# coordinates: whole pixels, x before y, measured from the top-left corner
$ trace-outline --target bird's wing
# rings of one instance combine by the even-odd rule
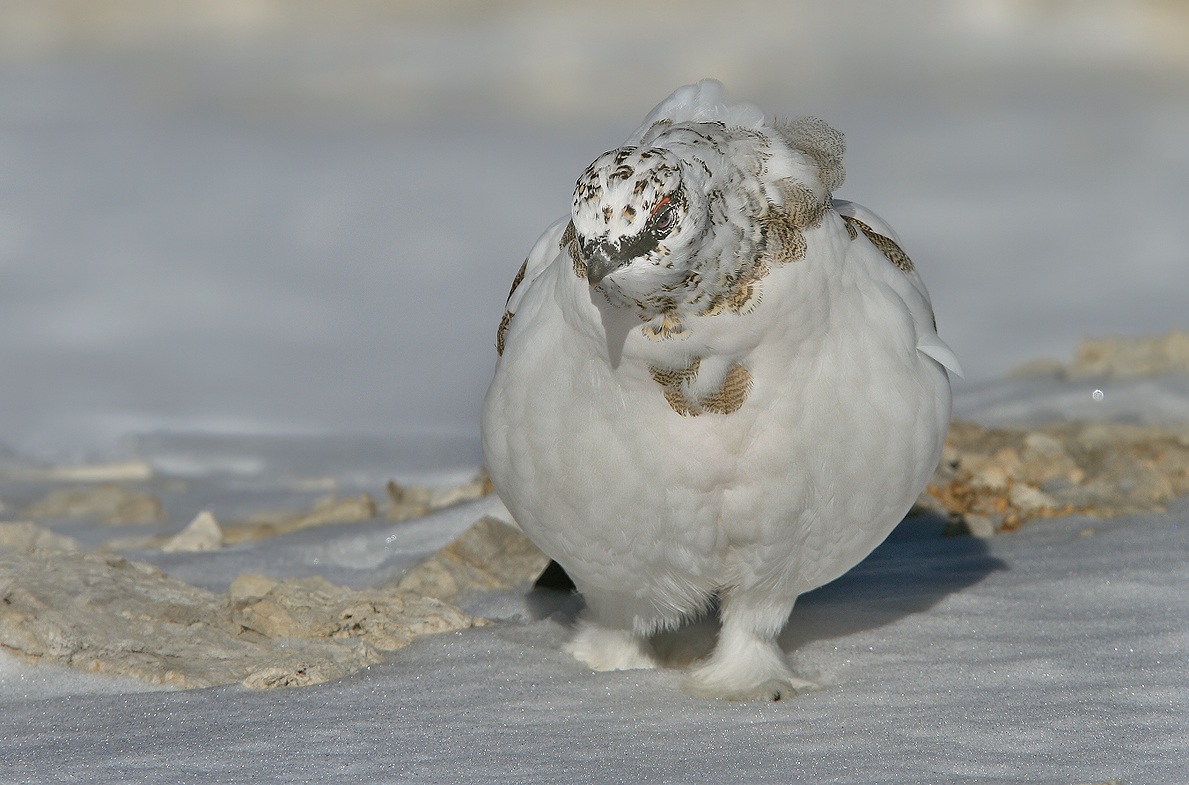
[[[510,313],[515,313],[525,293],[531,285],[557,257],[561,251],[562,238],[569,225],[569,216],[559,219],[548,227],[535,244],[526,258],[511,287],[506,304],[506,310]]]
[[[933,359],[960,378],[963,374],[955,352],[938,336],[930,298],[922,278],[915,268],[900,268],[904,275],[893,278],[893,288],[909,308],[917,334],[917,350]],[[864,206],[846,200],[834,199],[832,203],[835,211],[841,216],[857,219],[878,235],[890,240],[899,247],[900,241],[894,230],[880,217]],[[897,281],[907,282],[910,286],[896,285]]]
[[[883,219],[868,208],[851,201],[834,198],[832,202],[833,208],[839,215],[857,219],[865,223],[879,234],[890,239],[900,245],[900,239],[892,227]]]

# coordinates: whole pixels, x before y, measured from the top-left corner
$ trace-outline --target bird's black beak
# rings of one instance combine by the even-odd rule
[[[598,286],[603,279],[628,261],[619,256],[617,248],[604,240],[598,241],[589,241],[583,245],[582,250],[587,273],[587,280],[591,286]]]
[[[613,242],[603,239],[583,241],[580,247],[587,269],[587,278],[591,286],[597,286],[604,278],[618,269],[629,264],[634,259],[654,251],[658,246],[659,240],[654,231],[645,229],[636,234],[620,238]]]

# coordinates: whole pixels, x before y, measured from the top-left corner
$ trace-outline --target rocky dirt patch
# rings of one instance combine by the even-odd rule
[[[178,580],[153,567],[109,554],[81,552],[75,542],[29,522],[0,524],[0,648],[27,659],[49,661],[95,672],[136,677],[149,682],[192,688],[239,682],[250,688],[306,685],[344,676],[382,659],[383,654],[404,647],[418,636],[488,624],[443,600],[475,591],[530,583],[548,562],[516,528],[486,517],[397,584],[354,591],[319,577],[283,580],[248,574],[239,576],[222,596]]]
[[[1017,528],[1029,520],[1077,513],[1103,517],[1162,509],[1172,498],[1189,493],[1189,426],[1166,428],[1122,424],[1073,422],[1028,428],[991,428],[964,421],[951,424],[942,463],[921,498],[920,506],[942,512],[953,521],[955,529],[983,536]]]

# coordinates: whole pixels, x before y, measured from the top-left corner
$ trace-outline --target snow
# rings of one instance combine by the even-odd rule
[[[1045,522],[993,540],[941,537],[938,521],[911,519],[851,574],[801,599],[784,638],[798,673],[828,685],[826,690],[771,704],[729,704],[686,697],[677,671],[592,673],[560,651],[574,607],[567,598],[518,592],[482,598],[473,609],[504,621],[495,627],[421,639],[386,662],[344,680],[308,688],[259,693],[233,687],[187,692],[164,692],[0,659],[0,781],[271,782],[730,782],[971,783],[1184,782],[1189,744],[1189,699],[1184,686],[1189,644],[1189,583],[1185,576],[1189,506],[1182,504],[1167,514],[1108,521],[1074,518]],[[427,532],[388,523],[384,531],[330,532],[324,552],[398,537],[423,546]],[[292,572],[299,543],[283,540],[250,548],[259,570]],[[482,501],[434,520],[438,539],[457,532],[491,505]],[[229,578],[240,565],[191,555],[192,563]]]
[[[991,0],[868,5],[739,3],[727,16],[706,6],[676,19],[660,5],[612,4],[639,23],[623,36],[615,15],[526,1],[476,16],[464,1],[404,16],[398,11],[288,18],[268,4],[191,12],[173,27],[53,26],[36,3],[1,17],[0,72],[0,466],[114,456],[142,458],[175,484],[164,496],[174,531],[205,507],[222,514],[302,505],[325,488],[382,495],[387,477],[447,484],[471,474],[481,461],[475,419],[494,362],[493,339],[509,281],[539,232],[565,209],[573,178],[596,154],[617,144],[674,85],[711,75],[772,110],[818,114],[848,133],[847,182],[838,196],[867,204],[894,225],[929,283],[943,336],[957,349],[968,377],[957,385],[956,415],[999,425],[1090,417],[1152,423],[1189,422],[1189,384],[1183,376],[1122,381],[1005,377],[1010,367],[1044,356],[1067,358],[1084,335],[1157,333],[1186,325],[1189,84],[1174,4],[1109,2],[1069,8]],[[709,782],[1186,783],[1189,757],[1189,504],[1162,513],[1101,521],[1075,517],[1037,522],[993,540],[941,537],[938,521],[910,520],[856,570],[800,601],[784,639],[798,673],[828,685],[824,691],[773,704],[717,704],[684,696],[678,671],[591,674],[559,650],[575,603],[547,594],[504,593],[477,598],[467,607],[504,623],[423,640],[349,679],[308,688],[256,693],[235,687],[179,692],[0,657],[0,782]],[[500,505],[490,498],[408,523],[377,522],[312,530],[205,554],[130,553],[187,580],[218,590],[243,571],[289,576],[317,574],[357,587],[391,578]],[[648,33],[672,23],[671,41]]]

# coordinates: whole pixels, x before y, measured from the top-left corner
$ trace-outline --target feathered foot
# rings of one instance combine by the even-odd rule
[[[721,611],[722,625],[716,646],[709,658],[692,670],[684,686],[687,692],[696,696],[738,701],[763,700],[779,700],[800,693],[822,689],[818,684],[793,676],[783,652],[775,641],[792,607],[758,608],[728,597],[724,597]]]
[[[575,634],[565,647],[566,652],[596,671],[648,669],[659,667],[656,657],[649,639],[630,630],[606,627],[586,617],[578,620]]]

